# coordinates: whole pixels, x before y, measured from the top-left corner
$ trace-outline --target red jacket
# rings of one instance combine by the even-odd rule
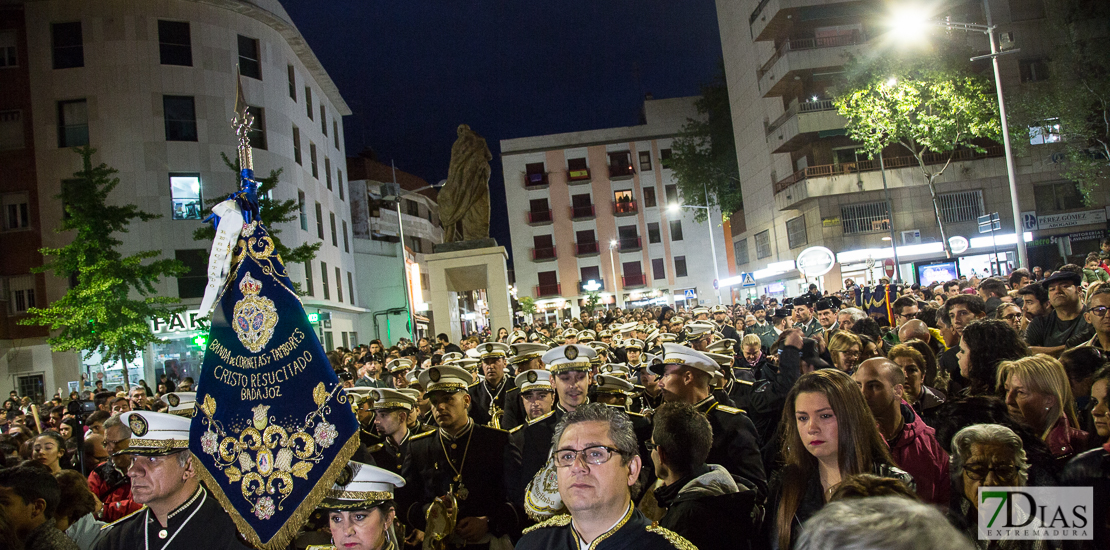
[[[904,470],[913,476],[918,494],[925,502],[945,506],[949,505],[950,486],[949,471],[949,457],[936,440],[934,429],[925,424],[921,417],[915,413],[910,405],[902,401],[901,410],[905,424],[899,437],[891,443],[891,452],[898,467]]]
[[[1088,438],[1088,433],[1077,428],[1071,427],[1066,415],[1062,414],[1045,437],[1045,441],[1054,457],[1062,464],[1086,448],[1085,444]]]
[[[91,490],[101,501],[104,505],[100,518],[103,521],[111,523],[140,509],[142,505],[135,503],[132,499],[130,481],[124,476],[127,482],[113,486],[104,481],[99,474],[97,469],[89,474],[88,481]]]

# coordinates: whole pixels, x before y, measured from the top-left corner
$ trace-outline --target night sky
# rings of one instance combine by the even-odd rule
[[[353,156],[369,145],[383,162],[415,174],[432,183],[445,178],[458,123],[466,123],[486,139],[495,158],[491,162],[492,235],[503,246],[510,247],[499,147],[501,139],[633,125],[638,123],[644,94],[651,92],[656,99],[699,94],[699,87],[714,76],[721,54],[714,0],[665,1],[661,0],[512,0],[387,2],[370,0],[281,0],[354,113],[344,119],[347,154]]]

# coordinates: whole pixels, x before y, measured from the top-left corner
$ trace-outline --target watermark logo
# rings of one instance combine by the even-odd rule
[[[978,539],[983,540],[1092,540],[1093,489],[1089,487],[980,487],[978,494]]]

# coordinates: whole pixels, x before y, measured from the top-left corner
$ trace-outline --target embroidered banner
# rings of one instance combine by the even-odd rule
[[[880,285],[870,287],[861,287],[857,286],[854,290],[854,305],[862,310],[879,323],[880,327],[887,326],[894,326],[891,306],[898,297],[897,292],[897,287],[893,285]]]
[[[191,424],[190,449],[203,466],[201,477],[232,518],[249,543],[266,550],[283,550],[310,516],[358,447],[358,423],[350,405],[299,300],[271,238],[257,220],[243,225],[234,252],[231,271],[212,316],[209,337],[196,397],[198,409]]]

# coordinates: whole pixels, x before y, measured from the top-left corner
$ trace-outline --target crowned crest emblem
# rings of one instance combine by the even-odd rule
[[[579,353],[577,348],[572,345],[566,347],[564,351],[564,355],[567,359],[572,361],[576,359]]]
[[[529,383],[534,383],[538,380],[538,376],[535,371],[528,371],[526,378]]]
[[[354,476],[355,472],[354,468],[350,462],[343,468],[335,482],[337,486],[345,486],[349,484],[352,480]]]
[[[149,429],[147,420],[139,414],[133,414],[129,417],[128,426],[131,430],[134,436],[138,437],[142,437],[146,435]]]
[[[256,353],[262,350],[272,337],[279,318],[273,302],[268,298],[259,296],[262,286],[262,282],[253,278],[248,272],[239,284],[239,289],[244,295],[236,304],[234,308],[232,325],[241,343],[250,351]]]
[[[170,406],[175,407],[179,406],[180,402],[180,398],[176,393],[171,393],[167,395],[167,401]]]
[[[429,369],[429,379],[433,382],[439,382],[441,376],[441,372],[437,369]]]
[[[485,347],[486,353],[493,353],[495,349],[495,346],[491,343],[487,343]]]

